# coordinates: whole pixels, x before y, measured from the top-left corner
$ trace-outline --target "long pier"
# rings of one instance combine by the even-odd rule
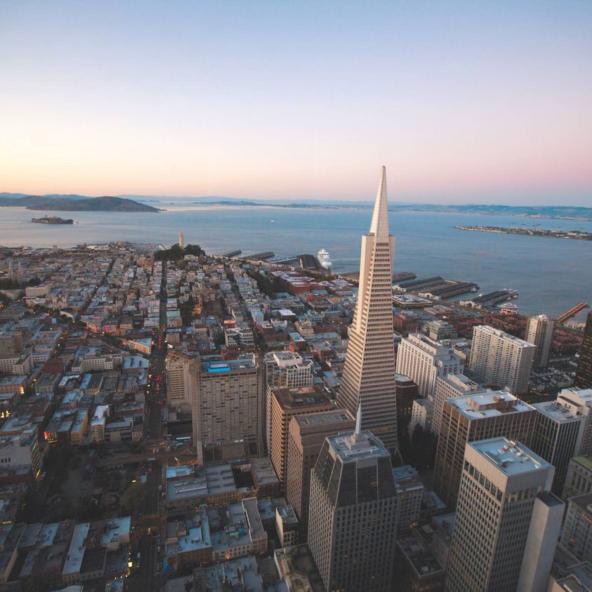
[[[565,322],[576,315],[590,305],[586,304],[588,303],[580,302],[569,309],[563,313],[557,318],[557,322],[561,324]]]

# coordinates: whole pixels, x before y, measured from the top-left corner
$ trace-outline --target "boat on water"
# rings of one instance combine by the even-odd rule
[[[317,258],[320,264],[324,269],[329,270],[331,269],[332,263],[330,256],[327,250],[321,248],[317,254]]]

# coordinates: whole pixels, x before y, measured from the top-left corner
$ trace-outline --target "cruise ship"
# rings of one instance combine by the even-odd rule
[[[332,263],[328,251],[323,248],[319,250],[317,254],[317,258],[321,266],[322,267],[327,270],[331,269]]]

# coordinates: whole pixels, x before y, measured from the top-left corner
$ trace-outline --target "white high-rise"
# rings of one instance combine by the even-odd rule
[[[549,492],[555,468],[523,445],[501,437],[468,443],[466,447],[454,531],[452,538],[447,573],[446,590],[450,592],[484,591],[509,592],[545,592],[561,525],[564,504]]]
[[[437,378],[446,376],[450,374],[461,374],[464,368],[463,363],[453,350],[449,343],[436,341],[422,334],[413,334],[402,340],[397,350],[396,371],[409,377],[418,385],[418,392],[423,397],[432,398],[434,393]]]
[[[383,166],[369,233],[362,236],[358,297],[353,322],[349,329],[349,340],[340,389],[337,398],[338,404],[354,415],[361,406],[363,421],[362,429],[371,431],[380,438],[389,450],[397,449],[397,425],[395,379],[395,359],[393,339],[392,266],[394,247],[394,238],[389,232],[386,173]]]
[[[503,331],[486,325],[480,325],[473,328],[473,338],[470,355],[469,369],[475,379],[489,385],[496,385],[502,388],[507,387],[513,394],[522,394],[527,392],[529,379],[534,357],[536,346]]]
[[[526,341],[535,345],[536,349],[534,359],[534,368],[545,368],[548,364],[553,335],[554,323],[547,315],[537,315],[529,318],[526,329],[525,338]]]
[[[313,361],[304,359],[300,354],[288,351],[273,351],[265,354],[263,362],[265,370],[265,382],[266,386],[265,401],[265,440],[269,454],[271,450],[271,415],[272,393],[274,388],[284,387],[294,389],[313,385]]]

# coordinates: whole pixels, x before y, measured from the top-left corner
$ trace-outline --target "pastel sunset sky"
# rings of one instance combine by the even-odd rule
[[[372,199],[380,164],[388,166],[389,190],[394,199],[430,203],[465,202],[592,205],[592,2],[587,0],[407,1],[201,1],[155,0],[48,1],[0,0],[0,192],[191,196],[210,195],[258,198]]]

